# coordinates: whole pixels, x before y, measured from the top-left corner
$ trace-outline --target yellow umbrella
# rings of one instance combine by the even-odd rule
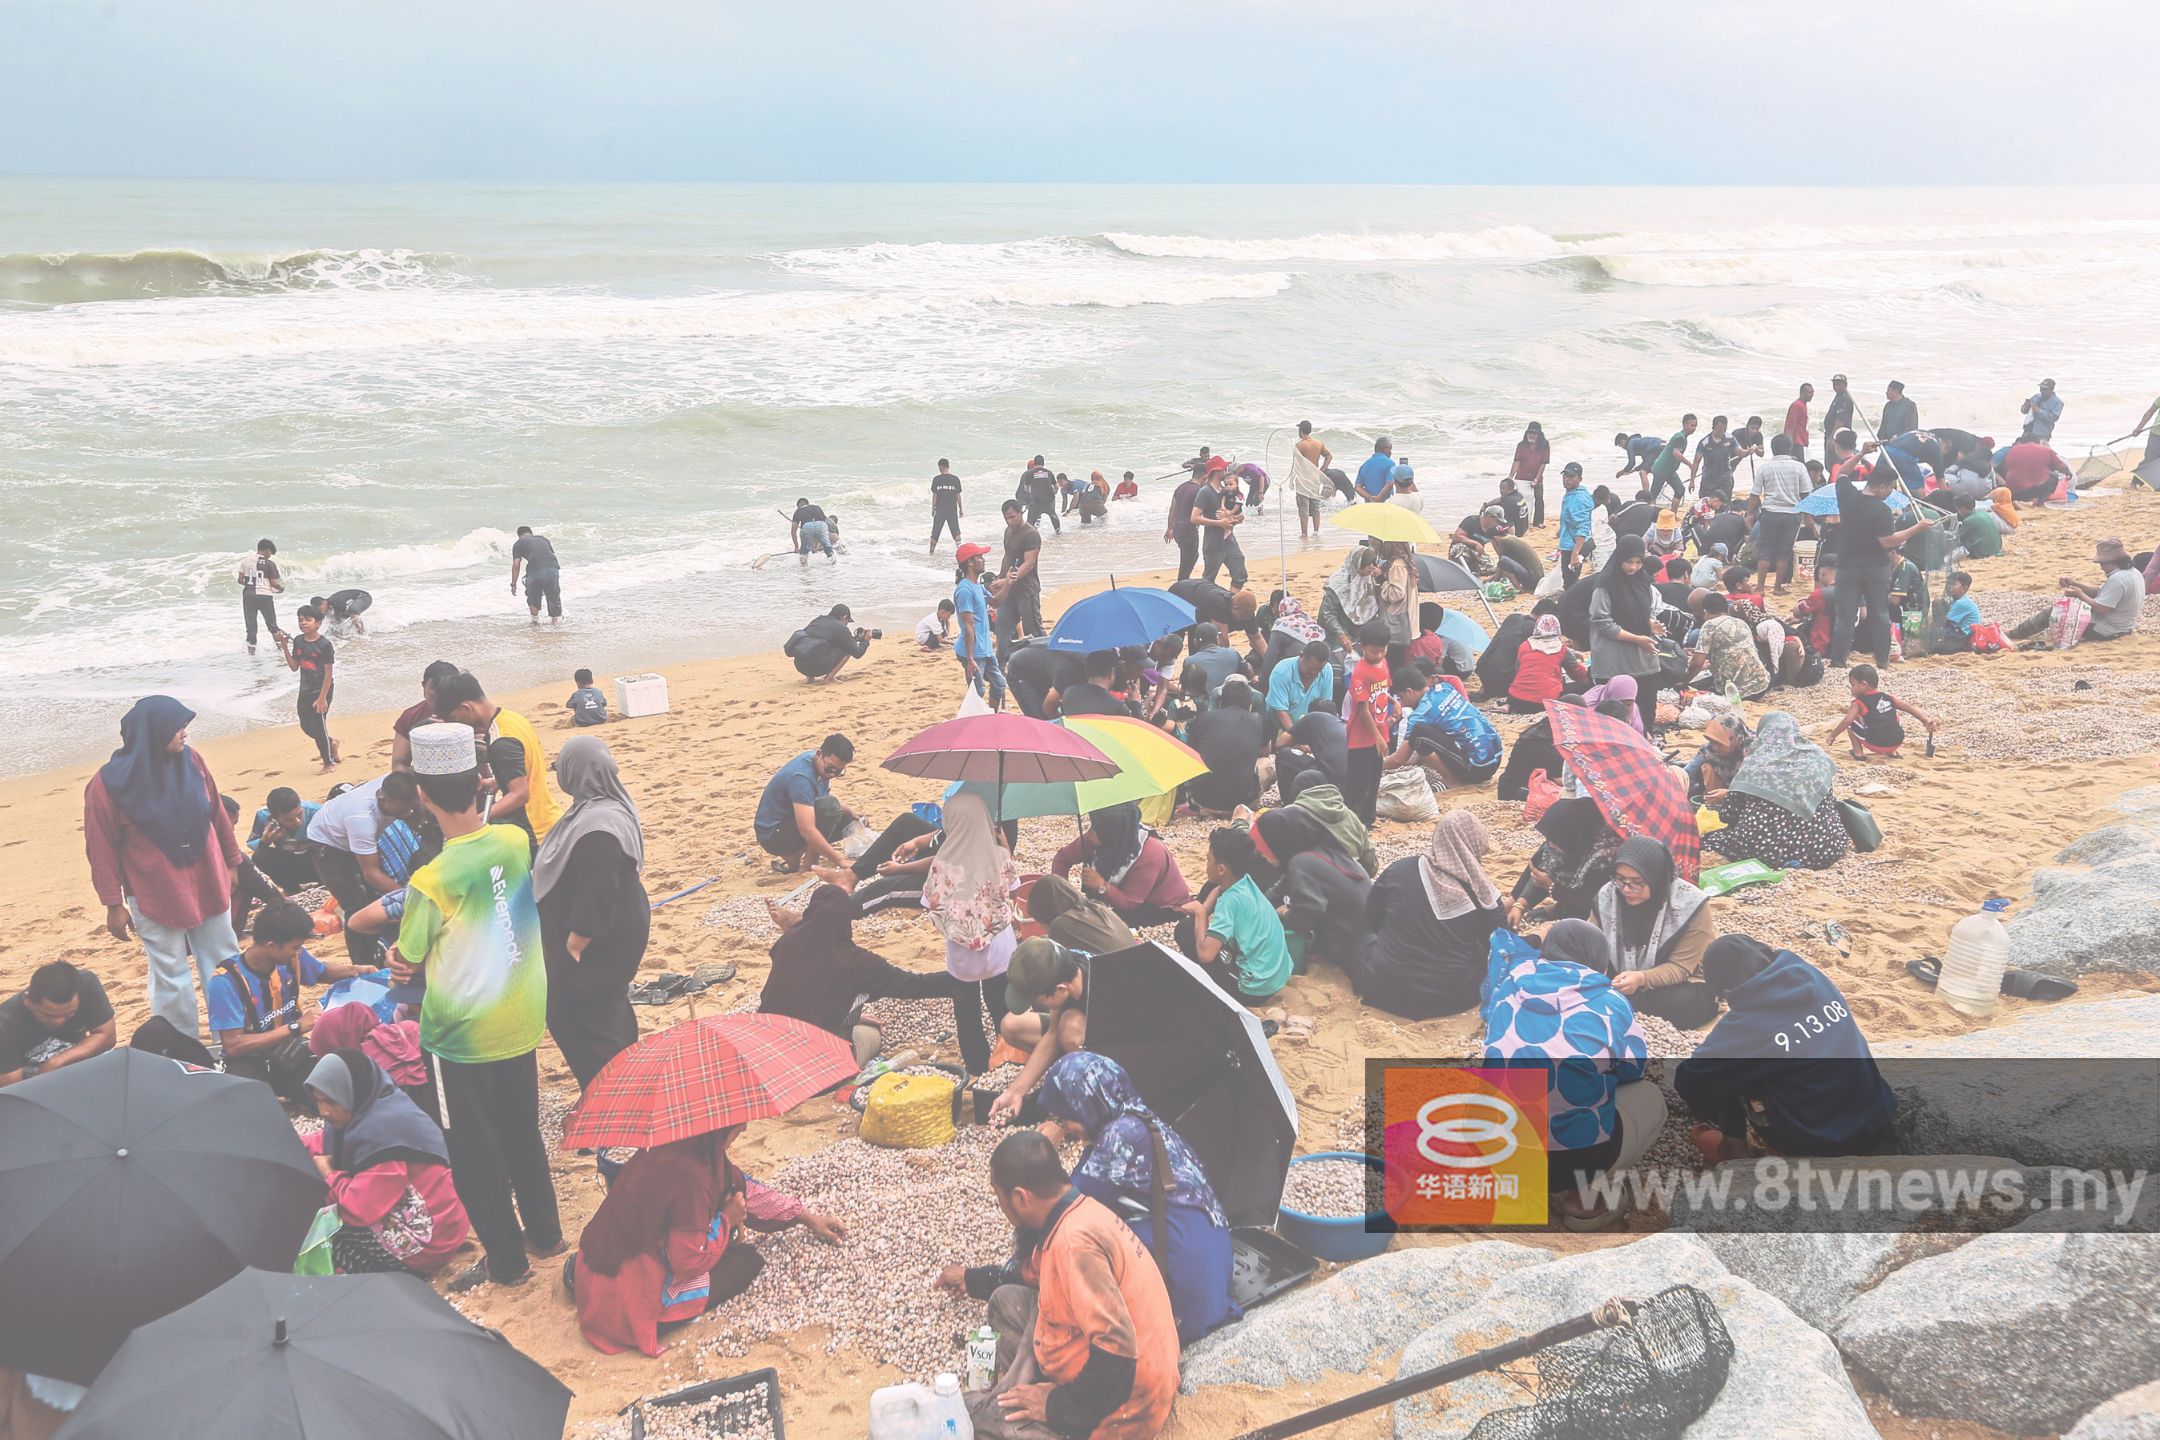
[[[1344,508],[1331,519],[1335,525],[1380,541],[1416,544],[1439,544],[1442,538],[1418,513],[1401,506],[1387,503],[1361,503]]]

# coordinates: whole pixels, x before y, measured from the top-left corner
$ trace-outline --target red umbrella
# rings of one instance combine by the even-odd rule
[[[569,1148],[661,1145],[783,1112],[857,1073],[850,1044],[824,1030],[792,1017],[732,1013],[690,1020],[643,1040],[607,1063],[564,1122],[562,1143]]]
[[[967,714],[921,731],[884,760],[883,767],[909,776],[954,781],[974,781],[995,784],[1001,794],[1005,784],[1071,782],[1105,779],[1119,773],[1119,767],[1093,743],[1073,730],[1018,714]]]
[[[1579,778],[1614,830],[1624,836],[1644,835],[1667,846],[1680,876],[1692,882],[1698,877],[1701,840],[1683,773],[1665,763],[1663,756],[1644,736],[1625,723],[1582,706],[1547,701],[1544,708],[1551,724],[1554,742],[1572,773]]]

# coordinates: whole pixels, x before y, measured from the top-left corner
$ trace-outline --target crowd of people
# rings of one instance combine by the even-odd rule
[[[1360,1004],[1412,1021],[1475,1013],[1483,1059],[1552,1068],[1552,1200],[1568,1226],[1601,1229],[1619,1218],[1584,1182],[1637,1162],[1666,1122],[1663,1097],[1642,1079],[1642,1016],[1707,1033],[1675,1078],[1707,1164],[1754,1153],[1851,1154],[1881,1140],[1896,1105],[1832,979],[1799,956],[1728,929],[1737,913],[1698,882],[1694,848],[1627,826],[1568,760],[1562,733],[1591,715],[1665,767],[1651,739],[1685,721],[1703,743],[1672,771],[1708,856],[1784,869],[1835,866],[1854,846],[1828,745],[1880,757],[1939,727],[1886,685],[1892,663],[1999,642],[2063,643],[2061,606],[1987,636],[1967,571],[2069,478],[2049,443],[2063,403],[2043,381],[2014,444],[1920,424],[1901,384],[1888,386],[1879,439],[1858,443],[1847,378],[1836,376],[1816,458],[1806,385],[1775,432],[1687,415],[1667,438],[1617,433],[1627,497],[1564,463],[1546,545],[1549,440],[1530,424],[1495,492],[1435,537],[1452,566],[1533,601],[1490,634],[1428,593],[1416,547],[1388,538],[1355,545],[1315,595],[1253,591],[1237,529],[1267,498],[1266,470],[1203,450],[1180,468],[1164,526],[1191,619],[1144,646],[1077,654],[1045,644],[1041,522],[1094,524],[1138,485],[1066,478],[1035,457],[1006,501],[999,547],[960,540],[961,481],[939,460],[930,547],[955,539],[954,588],[914,636],[988,706],[1040,718],[1127,716],[1177,735],[1206,768],[1167,794],[1097,809],[1040,874],[1023,873],[1015,823],[967,789],[876,826],[838,794],[857,747],[836,731],[775,769],[745,836],[804,889],[769,911],[778,931],[758,1006],[844,1040],[861,1068],[885,1048],[864,1007],[877,998],[949,1002],[966,1073],[1017,1063],[990,1116],[1018,1128],[996,1148],[987,1180],[1016,1235],[1008,1262],[941,1270],[936,1285],[983,1301],[1000,1340],[995,1385],[968,1402],[978,1432],[1146,1440],[1170,1413],[1181,1347],[1234,1318],[1230,1229],[1206,1165],[1116,1060],[1088,1048],[1090,960],[1159,938],[1287,1043],[1313,1031],[1281,1002],[1294,977],[1334,966]],[[484,1253],[450,1288],[526,1283],[537,1259],[570,1253],[540,1127],[537,1046],[549,1034],[581,1090],[640,1036],[628,995],[651,937],[641,818],[603,738],[606,698],[581,669],[567,706],[579,731],[549,754],[538,729],[454,662],[436,661],[394,727],[391,769],[313,800],[280,785],[246,815],[188,741],[189,709],[167,696],[138,701],[84,795],[85,846],[111,935],[142,947],[151,1015],[128,1044],[260,1081],[324,1122],[310,1142],[337,1213],[336,1269],[436,1274],[474,1239]],[[794,1226],[841,1245],[847,1226],[744,1174],[728,1156],[739,1125],[610,1162],[611,1188],[561,1268],[582,1332],[597,1350],[660,1354],[664,1330],[740,1295],[763,1265],[750,1234]],[[0,1009],[0,1086],[89,1060],[121,1043],[104,981],[56,960]],[[359,623],[349,593],[303,607],[295,640],[276,625],[277,546],[265,539],[239,572],[249,647],[264,624],[301,681],[300,719],[326,774],[343,758],[327,728],[336,664],[326,625]],[[1328,496],[1424,513],[1415,471],[1384,437],[1351,473],[1300,423],[1288,477],[1302,532],[1317,533]],[[2090,641],[2135,628],[2152,559],[2106,540],[2097,583],[2063,577]],[[1517,874],[1496,873],[1484,825],[1440,796],[1486,788],[1535,808],[1539,846]],[[787,652],[806,682],[828,682],[878,638],[839,604],[792,636]],[[899,967],[857,941],[857,921],[888,910],[920,910],[944,945],[940,971]],[[548,541],[521,527],[511,566],[533,618],[560,616],[559,564]],[[1835,669],[1850,691],[1822,745],[1793,711]],[[1769,1037],[1804,1012],[1829,1036],[1807,1066],[1777,1063]],[[831,553],[835,520],[805,498],[789,518],[796,554]],[[1424,845],[1382,867],[1374,826],[1419,814]],[[1161,832],[1179,814],[1213,822],[1191,875]]]

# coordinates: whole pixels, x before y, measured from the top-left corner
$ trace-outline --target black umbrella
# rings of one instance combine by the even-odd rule
[[[129,1440],[152,1435],[178,1440],[482,1440],[562,1436],[572,1392],[498,1334],[470,1322],[413,1275],[305,1276],[249,1269],[179,1311],[143,1326],[128,1339],[55,1440]]]
[[[190,1067],[143,1051],[123,1049],[0,1090],[0,1364],[84,1384],[93,1380],[131,1330],[187,1305],[250,1265],[290,1270],[326,1187],[267,1084]]]
[[[1192,961],[1158,944],[1149,942],[1092,959],[1087,986],[1088,1048],[1113,1057],[1129,1072],[1150,1107],[1180,1132],[1202,1162],[1232,1225],[1272,1225],[1297,1135],[1297,1108],[1278,1070],[1257,1018],[1215,985]]]

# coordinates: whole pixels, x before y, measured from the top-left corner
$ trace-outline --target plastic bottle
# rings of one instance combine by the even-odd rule
[[[935,1431],[932,1418],[935,1398],[929,1387],[913,1382],[876,1389],[871,1396],[869,1440],[930,1440]]]
[[[974,1440],[972,1423],[957,1375],[947,1372],[938,1375],[933,1385],[930,1440]]]
[[[2007,931],[1993,913],[1982,913],[1966,917],[1953,926],[1938,981],[1937,994],[1953,1008],[1970,1017],[1983,1020],[1992,1014],[1998,1002],[2003,974],[2008,965],[2009,947]]]
[[[995,1384],[997,1377],[996,1355],[997,1333],[986,1324],[968,1333],[966,1350],[968,1379],[967,1388],[971,1391],[987,1391]]]

